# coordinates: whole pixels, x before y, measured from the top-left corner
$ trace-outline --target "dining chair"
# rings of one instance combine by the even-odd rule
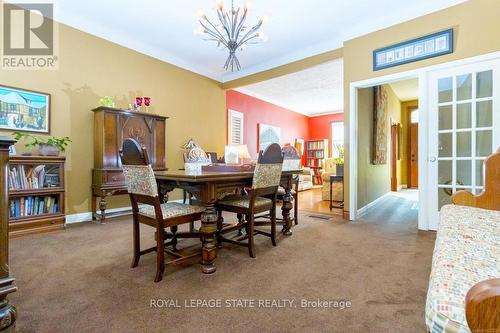
[[[281,177],[283,160],[283,156],[279,144],[272,144],[264,151],[260,151],[254,172],[252,184],[251,188],[247,189],[247,195],[232,195],[219,201],[216,206],[218,214],[217,242],[219,247],[225,242],[247,247],[249,252],[250,257],[255,258],[254,241],[254,234],[260,234],[270,237],[273,245],[276,246],[276,208],[277,192]],[[256,214],[264,213],[262,212],[268,212],[270,216],[271,231],[269,232],[259,229],[254,228]],[[246,218],[235,225],[227,226],[223,226],[223,221],[222,212],[229,212],[244,215]],[[243,226],[246,230],[246,236],[240,237],[236,239],[226,238],[224,235],[230,232],[240,230]],[[247,237],[247,242],[242,241]]]
[[[282,152],[284,156],[283,165],[282,171],[293,170],[302,170],[302,159],[300,154],[298,150],[294,147],[290,145],[287,145],[282,148]],[[291,194],[293,198],[293,212],[294,210],[293,221],[296,226],[299,220],[298,217],[298,204],[299,206],[298,198],[299,176],[298,174],[292,176],[291,183]],[[254,223],[255,226],[259,226],[266,225],[270,223],[270,218],[269,214],[265,215],[258,216],[259,220]],[[280,185],[277,192],[277,200],[283,202],[285,197],[286,191],[284,187]],[[277,223],[283,226],[283,230],[282,231],[286,230],[286,221],[282,218],[276,217]]]
[[[145,254],[156,251],[157,255],[157,270],[154,282],[161,282],[166,265],[180,263],[201,254],[201,252],[183,256],[177,249],[177,229],[179,225],[200,220],[204,207],[172,202],[161,203],[154,172],[150,164],[146,148],[140,146],[138,142],[133,139],[125,139],[120,154],[124,176],[132,206],[133,218],[133,255],[132,268],[137,267],[140,257]],[[156,247],[140,250],[140,223],[156,228]],[[165,263],[165,253],[177,258]],[[186,233],[186,237],[195,238],[198,234]],[[166,227],[172,231],[169,237],[165,232]],[[172,237],[170,242],[165,243],[165,238]],[[172,244],[172,251],[168,248]]]

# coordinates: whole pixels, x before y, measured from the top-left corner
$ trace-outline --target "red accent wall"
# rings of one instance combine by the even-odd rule
[[[305,140],[328,139],[331,146],[331,121],[343,121],[343,113],[312,117],[305,116],[287,109],[242,93],[232,90],[226,91],[226,107],[244,114],[244,141],[248,146],[250,154],[255,158],[258,152],[257,142],[258,134],[258,124],[262,123],[276,126],[281,128],[281,145],[289,143],[293,145],[295,138],[302,138]],[[226,125],[226,143],[227,141],[227,127]]]
[[[322,116],[317,116],[309,118],[308,127],[309,125],[309,137],[308,135],[309,140],[328,139],[330,147],[329,152],[330,157],[331,155],[331,144],[332,140],[331,133],[331,123],[337,121],[343,121],[343,113],[339,113],[335,114],[331,114]]]
[[[233,90],[226,91],[226,107],[235,111],[244,113],[244,142],[248,145],[249,151],[252,157],[256,157],[258,153],[257,141],[258,135],[258,124],[262,123],[275,126],[280,127],[281,131],[281,145],[288,143],[293,145],[295,138],[304,138],[306,141],[309,133],[308,121],[309,117],[300,114],[256,98],[244,94]],[[226,142],[227,140],[227,132],[226,134]]]

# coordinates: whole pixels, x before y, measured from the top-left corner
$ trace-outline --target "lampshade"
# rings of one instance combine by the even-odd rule
[[[248,148],[246,144],[240,144],[238,148],[238,155],[239,159],[251,159],[251,157],[249,153]]]

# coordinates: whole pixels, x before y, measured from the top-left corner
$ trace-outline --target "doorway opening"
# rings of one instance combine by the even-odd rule
[[[409,201],[404,206],[414,211],[413,218],[416,227],[418,223],[418,156],[419,150],[418,141],[419,83],[418,78],[414,77],[359,89],[357,98],[358,114],[358,131],[357,196],[358,213],[363,214],[371,210],[390,196],[398,198],[390,201],[395,204],[402,200]]]

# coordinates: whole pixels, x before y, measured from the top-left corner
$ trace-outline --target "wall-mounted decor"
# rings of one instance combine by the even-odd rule
[[[372,160],[372,164],[377,165],[382,165],[387,163],[388,135],[388,123],[387,100],[387,93],[382,86],[374,86],[374,103],[373,126],[373,137]]]
[[[453,52],[453,29],[449,29],[442,31],[418,38],[379,49],[373,51],[373,69],[374,71],[400,65],[425,59],[451,53]]]
[[[300,155],[301,157],[304,153],[304,150],[305,140],[301,138],[296,138],[295,141],[294,147],[296,148]]]
[[[19,131],[27,131],[45,133],[49,133],[50,115],[50,94],[10,87],[0,85],[0,129],[14,130]]]
[[[263,124],[259,124],[259,143],[258,141],[259,150],[265,150],[270,144],[275,143],[280,143],[281,135],[281,131],[279,127]]]

